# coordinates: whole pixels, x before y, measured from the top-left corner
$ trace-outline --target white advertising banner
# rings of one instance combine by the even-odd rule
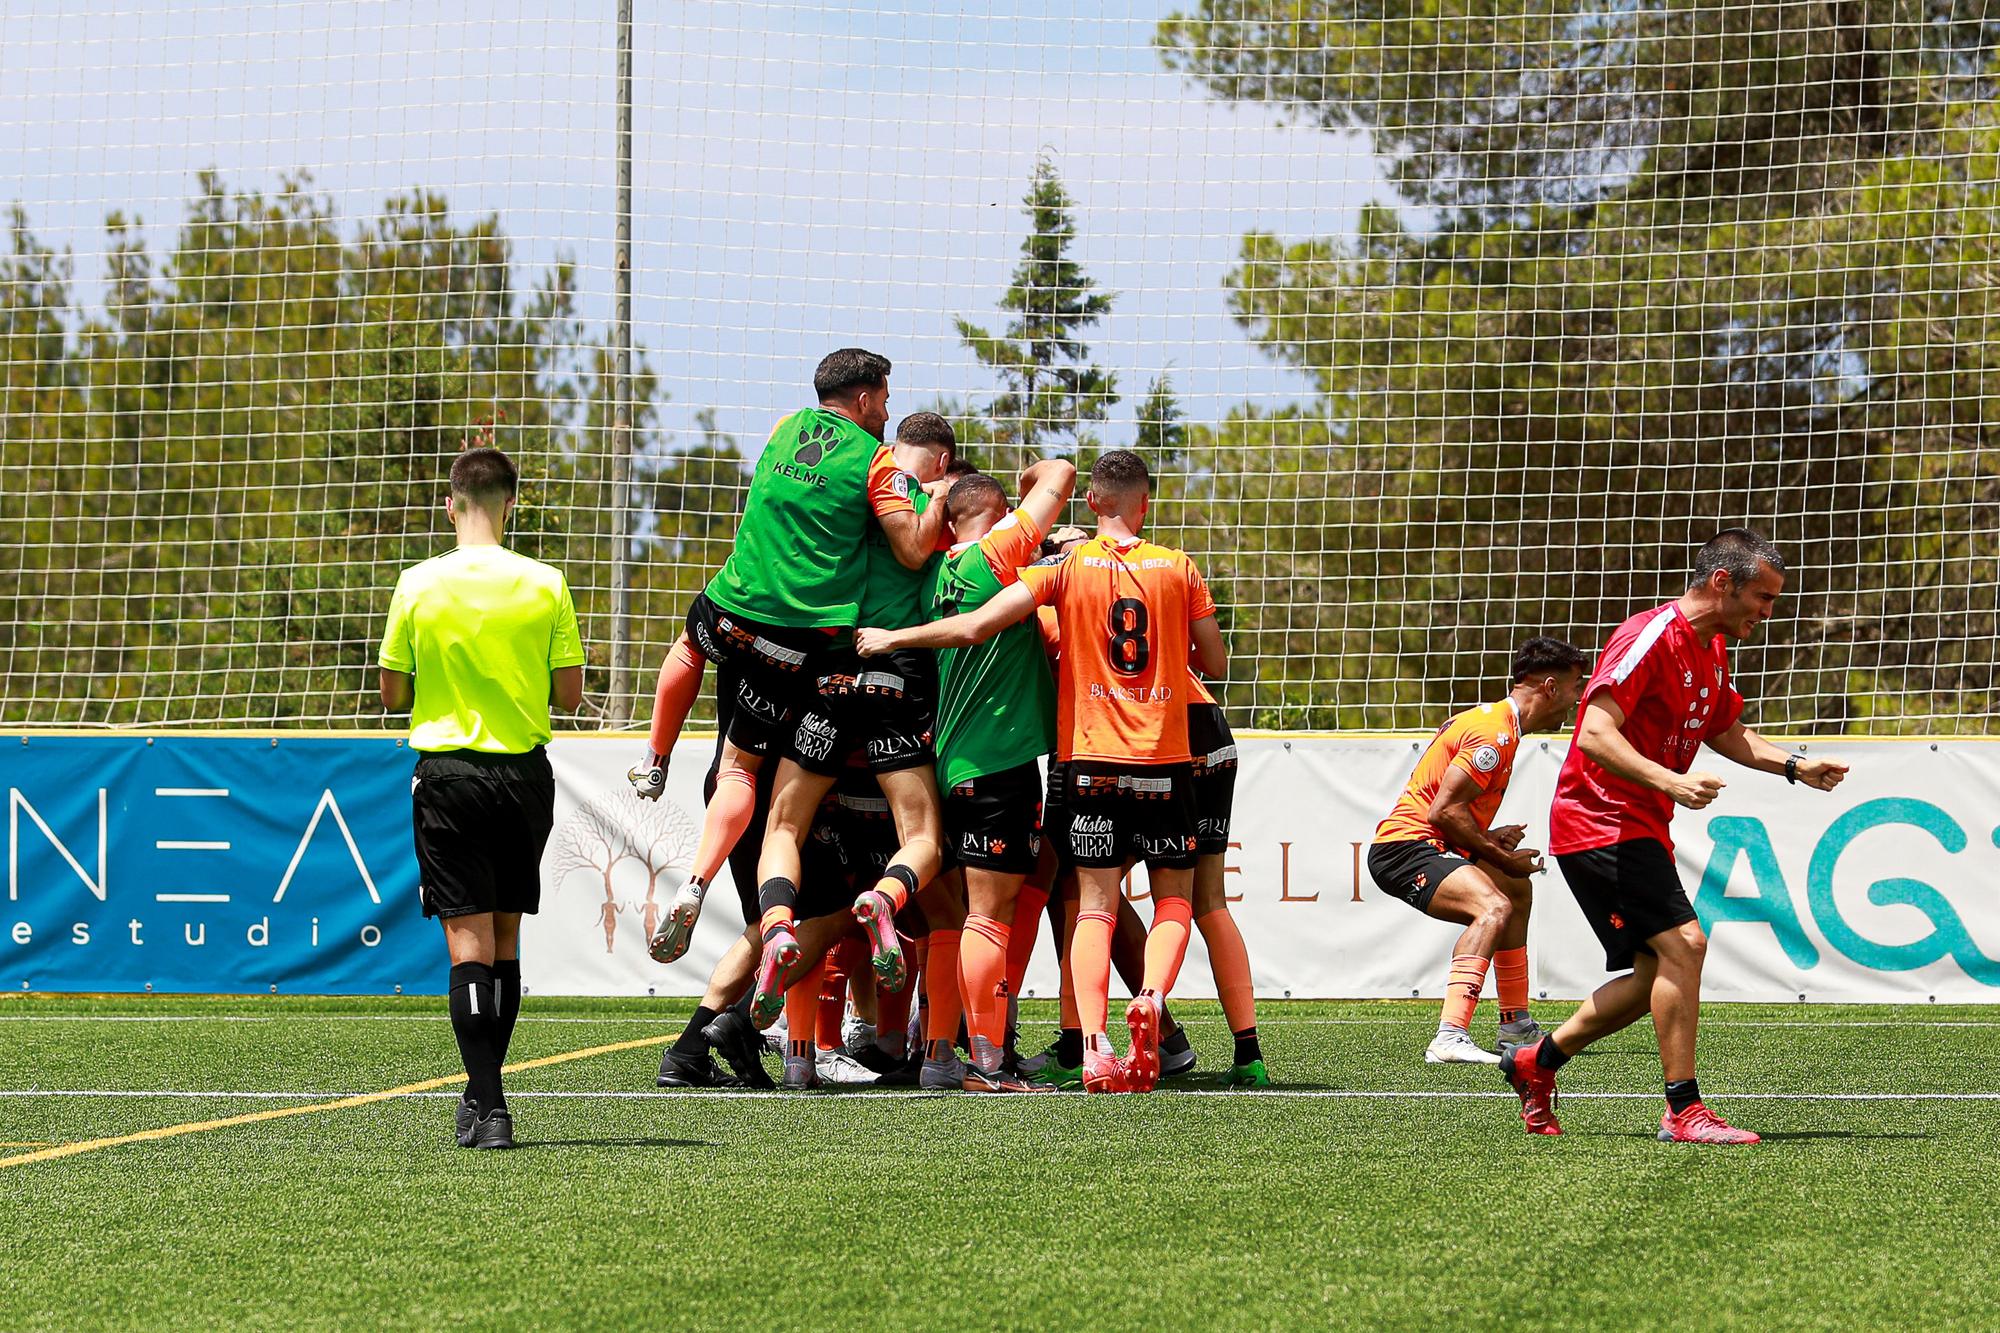
[[[1742,769],[1704,751],[1704,765],[1729,784],[1707,811],[1678,813],[1674,827],[1681,878],[1712,937],[1704,993],[1713,999],[1878,1002],[2000,1000],[2000,744],[1883,740],[1812,746],[1853,766],[1846,784],[1827,795]],[[1415,764],[1422,740],[1243,735],[1228,883],[1261,996],[1399,997],[1440,995],[1457,927],[1425,918],[1375,889],[1364,868],[1367,843]],[[743,923],[727,873],[712,889],[690,953],[669,968],[653,964],[644,951],[650,928],[688,872],[701,815],[700,789],[713,741],[689,739],[677,750],[665,797],[657,805],[637,802],[623,776],[636,748],[632,739],[574,737],[551,746],[558,783],[556,830],[545,859],[543,911],[525,929],[524,981],[540,994],[694,995]],[[1605,979],[1603,955],[1552,861],[1538,881],[1530,935],[1531,987],[1541,997],[1578,998]],[[1529,738],[1499,820],[1526,824],[1531,845],[1545,846],[1549,800],[1567,742]],[[1213,984],[1197,933],[1175,993],[1211,997]],[[1055,993],[1053,952],[1043,940],[1025,989],[1042,997]],[[1142,872],[1129,888],[1143,917],[1151,919]]]

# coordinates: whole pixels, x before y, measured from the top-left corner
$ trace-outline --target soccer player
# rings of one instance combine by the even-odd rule
[[[942,513],[925,520],[909,502],[909,485],[880,440],[887,421],[889,359],[851,347],[828,354],[813,376],[819,405],[781,420],[758,460],[731,555],[689,609],[685,653],[677,646],[664,669],[647,763],[632,775],[640,796],[655,799],[664,788],[664,766],[679,724],[698,691],[703,662],[717,664],[717,694],[730,696],[734,710],[714,796],[708,804],[690,879],[680,887],[650,947],[655,959],[670,961],[684,953],[708,885],[752,820],[756,805],[756,774],[776,740],[782,742],[843,654],[842,632],[854,626],[865,566],[864,543],[878,523],[885,547],[906,566],[919,569],[938,543]],[[659,727],[662,711],[673,725]]]
[[[1482,1048],[1470,1037],[1469,1026],[1490,965],[1497,972],[1501,1044],[1529,1044],[1542,1035],[1529,1011],[1527,937],[1532,891],[1529,876],[1543,869],[1539,850],[1521,847],[1524,826],[1490,827],[1506,793],[1523,736],[1564,725],[1575,711],[1587,662],[1580,650],[1552,637],[1526,640],[1514,658],[1510,693],[1453,716],[1437,730],[1389,815],[1379,824],[1368,857],[1369,872],[1382,891],[1431,917],[1465,926],[1454,947],[1438,1031],[1425,1051],[1426,1063],[1500,1063],[1500,1056]]]
[[[1747,640],[1774,612],[1785,581],[1785,564],[1776,546],[1745,528],[1722,530],[1699,550],[1689,588],[1679,599],[1634,615],[1612,634],[1588,683],[1570,751],[1559,774],[1551,816],[1551,849],[1582,911],[1605,948],[1607,970],[1625,973],[1603,985],[1551,1035],[1504,1053],[1500,1068],[1522,1100],[1522,1117],[1530,1133],[1560,1134],[1553,1104],[1556,1071],[1586,1045],[1652,1014],[1665,1083],[1661,1141],[1755,1145],[1759,1136],[1730,1126],[1704,1104],[1696,1080],[1696,1038],[1706,937],[1675,871],[1669,826],[1674,806],[1703,810],[1726,788],[1722,779],[1690,768],[1701,743],[1738,764],[1831,792],[1846,777],[1847,765],[1787,753],[1742,724],[1743,700],[1729,679],[1726,640]]]
[[[1089,1092],[1150,1091],[1159,1076],[1159,1031],[1164,1001],[1184,957],[1193,913],[1189,897],[1197,844],[1187,720],[1188,665],[1214,677],[1226,671],[1227,655],[1206,585],[1186,553],[1149,543],[1139,535],[1150,501],[1150,478],[1142,459],[1126,449],[1101,453],[1091,471],[1088,503],[1099,519],[1096,537],[1075,548],[1059,565],[1030,567],[1018,582],[973,611],[902,632],[864,631],[856,639],[864,656],[911,646],[964,647],[984,641],[1045,605],[1056,606],[1062,634],[1057,733],[1065,780],[1067,850],[1078,871],[1081,908],[1069,953],[1084,1036],[1084,1085]],[[1126,1011],[1132,1054],[1121,1062],[1107,1035],[1110,947],[1120,884],[1128,859],[1146,861],[1156,907],[1142,987]]]
[[[801,852],[815,811],[854,753],[864,754],[893,816],[901,848],[879,879],[855,897],[853,912],[870,939],[873,967],[883,984],[899,988],[907,970],[893,918],[940,869],[942,830],[930,735],[935,665],[930,653],[904,653],[864,668],[849,643],[821,667],[818,696],[808,702],[790,735],[778,771],[758,874],[763,946],[751,1016],[761,1025],[773,1020],[804,959],[794,929]],[[864,536],[863,555],[845,592],[871,623],[899,625],[919,623],[926,613],[926,567],[947,547],[944,504],[932,503],[931,486],[940,492],[956,444],[950,425],[935,413],[917,413],[901,422],[893,450],[884,450],[871,468],[869,489],[880,526],[880,541]],[[896,530],[928,543],[921,550],[893,539]]]
[[[553,825],[555,784],[545,746],[551,735],[551,707],[572,712],[581,704],[583,652],[572,598],[561,571],[508,550],[502,542],[518,490],[518,469],[503,451],[481,446],[461,452],[451,465],[447,511],[457,535],[456,549],[405,570],[397,582],[380,651],[380,696],[386,711],[411,713],[410,745],[418,754],[412,785],[413,826],[423,914],[441,919],[451,964],[448,1008],[469,1083],[457,1109],[457,1141],[462,1148],[513,1148],[513,1126],[500,1073],[522,1000],[518,945],[521,915],[538,911],[541,857]]]
[[[1217,990],[1234,1043],[1231,1067],[1217,1079],[1227,1088],[1261,1088],[1271,1086],[1257,1031],[1253,982],[1247,947],[1227,905],[1225,865],[1229,845],[1238,752],[1224,712],[1197,674],[1188,671],[1190,697],[1188,723],[1192,765],[1192,787],[1197,818],[1197,860],[1192,883],[1194,926],[1203,933]]]
[[[1003,1068],[1010,1005],[1009,968],[1017,898],[1040,853],[1041,760],[1053,746],[1056,709],[1055,688],[1035,625],[1023,621],[979,644],[940,651],[937,744],[947,843],[964,871],[968,911],[957,955],[972,1058],[961,1085],[970,1092],[1025,1092],[1039,1089]],[[977,609],[1016,581],[1074,490],[1075,466],[1063,460],[1045,460],[1030,467],[1020,478],[1022,505],[1009,514],[1006,492],[993,477],[973,473],[959,479],[947,495],[948,521],[958,541],[935,578],[932,614],[941,617]]]

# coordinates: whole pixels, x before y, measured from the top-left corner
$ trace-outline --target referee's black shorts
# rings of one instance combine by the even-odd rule
[[[534,914],[539,909],[541,859],[553,825],[555,781],[546,751],[540,747],[524,755],[492,754],[461,750],[423,753],[416,764],[412,785],[413,823],[423,915],[448,918],[490,912]]]

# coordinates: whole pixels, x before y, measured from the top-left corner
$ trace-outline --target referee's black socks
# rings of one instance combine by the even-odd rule
[[[492,965],[497,997],[497,1052],[500,1063],[504,1065],[511,1042],[511,1038],[521,1007],[521,972],[519,959],[502,959]]]
[[[502,1047],[499,995],[493,966],[483,962],[454,963],[450,972],[449,1010],[454,1033],[468,1077],[467,1096],[483,1115],[505,1106],[501,1083]]]

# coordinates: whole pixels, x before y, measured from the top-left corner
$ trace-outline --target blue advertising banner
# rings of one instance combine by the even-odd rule
[[[0,735],[0,790],[6,798],[6,902],[0,912],[0,985],[13,990],[211,992],[271,991],[347,994],[442,991],[446,970],[439,929],[420,915],[408,800],[414,755],[392,738],[175,737]]]

